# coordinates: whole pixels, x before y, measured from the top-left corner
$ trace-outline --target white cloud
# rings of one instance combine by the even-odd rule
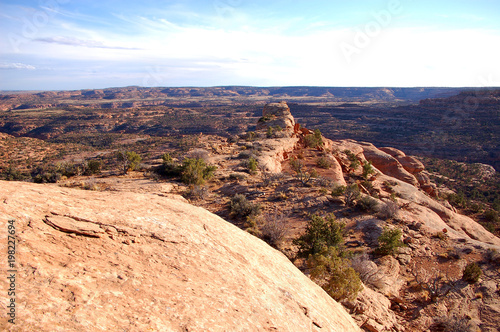
[[[30,70],[34,70],[37,68],[31,65],[20,63],[0,63],[0,69],[19,69]]]

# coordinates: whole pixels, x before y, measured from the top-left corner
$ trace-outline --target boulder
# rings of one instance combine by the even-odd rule
[[[361,331],[344,309],[291,263],[285,256],[262,241],[207,211],[184,202],[151,194],[124,192],[98,192],[59,187],[55,185],[0,181],[0,228],[7,230],[7,220],[15,220],[18,249],[16,255],[17,280],[19,287],[16,292],[17,317],[15,325],[7,323],[6,309],[1,312],[0,329],[4,331],[51,331],[55,329],[69,331],[295,331]],[[0,278],[0,289],[8,289],[7,278]]]
[[[281,102],[279,103],[271,103],[266,105],[263,110],[263,116],[259,120],[256,129],[259,130],[266,129],[269,127],[274,127],[278,126],[285,130],[293,130],[295,125],[295,121],[286,102]]]
[[[376,168],[384,174],[388,175],[395,178],[408,183],[414,186],[418,186],[418,182],[414,175],[407,171],[401,164],[398,160],[387,153],[380,150],[373,145],[369,143],[359,143],[363,148],[363,153],[365,158],[371,162],[375,168]]]

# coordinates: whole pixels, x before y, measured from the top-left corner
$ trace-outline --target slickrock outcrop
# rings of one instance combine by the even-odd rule
[[[261,241],[202,208],[192,206],[182,201],[149,194],[122,192],[96,192],[27,183],[0,181],[0,227],[6,231],[7,220],[15,219],[17,239],[17,283],[16,302],[17,308],[16,325],[6,324],[6,309],[1,312],[0,329],[15,331],[115,331],[119,330],[140,331],[359,331],[358,327],[344,309],[304,275],[282,254]],[[2,232],[1,247],[6,252],[6,232]],[[0,282],[3,291],[7,286],[7,279],[2,278]]]
[[[372,162],[373,166],[385,174],[418,187],[418,182],[414,175],[405,169],[398,160],[389,154],[382,151],[377,148],[369,143],[360,142],[359,144],[363,147],[363,153],[366,159]]]
[[[426,226],[436,232],[447,229],[447,234],[452,238],[464,238],[483,247],[488,247],[488,245],[492,245],[494,249],[500,249],[500,239],[489,232],[482,226],[470,218],[455,212],[426,195],[416,187],[402,181],[397,181],[397,185],[393,187],[394,192],[401,198],[402,202],[408,203],[408,207],[404,214],[408,216],[410,220],[421,222]],[[382,175],[380,178],[381,181],[389,180],[396,181],[394,178],[390,178]]]
[[[295,125],[295,121],[286,102],[282,102],[280,103],[271,103],[266,105],[263,110],[263,116],[259,121],[257,125],[257,130],[266,129],[270,127],[274,128],[278,126],[283,129],[293,129]]]

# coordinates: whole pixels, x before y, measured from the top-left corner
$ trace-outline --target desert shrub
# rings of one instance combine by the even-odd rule
[[[414,266],[410,270],[410,272],[414,277],[417,284],[422,290],[426,291],[428,295],[428,299],[433,303],[437,302],[440,299],[445,297],[451,291],[456,288],[456,280],[453,280],[432,268],[418,268]]]
[[[318,215],[311,215],[304,234],[292,242],[299,247],[298,255],[301,257],[309,257],[307,256],[323,252],[329,248],[327,247],[337,247],[343,243],[343,239],[345,224],[336,220],[335,215],[330,214],[325,217],[322,217]]]
[[[488,249],[487,254],[487,258],[490,262],[495,263],[498,265],[500,265],[500,252],[494,249]]]
[[[260,215],[260,205],[251,203],[243,194],[237,194],[233,196],[230,202],[230,206],[231,214],[234,216],[242,217],[246,217],[254,215]]]
[[[320,147],[324,145],[321,132],[319,129],[315,129],[313,134],[306,135],[304,138],[305,143],[307,147],[315,148]]]
[[[74,164],[66,162],[64,162],[57,165],[55,171],[61,175],[61,176],[70,177],[80,174],[82,170],[81,167],[78,166]]]
[[[266,135],[268,138],[272,138],[274,135],[274,130],[273,128],[269,126],[267,129]]]
[[[361,195],[361,194],[357,185],[358,184],[353,184],[347,187],[346,188],[344,194],[346,206],[354,206],[358,199],[360,199]]]
[[[499,214],[497,211],[493,210],[489,209],[491,210],[487,210],[483,215],[483,216],[488,222],[492,222],[496,223],[500,222]]]
[[[346,154],[350,162],[349,168],[349,172],[353,172],[354,171],[360,166],[360,162],[356,156],[352,151],[348,150],[346,150],[342,151]]]
[[[166,153],[162,155],[162,159],[163,161],[162,166],[157,169],[157,173],[164,176],[169,177],[174,177],[179,176],[181,175],[182,167],[176,163],[175,163],[173,158],[172,157],[169,153]]]
[[[356,207],[363,211],[375,211],[378,205],[378,202],[374,199],[369,196],[363,196],[363,197],[359,199],[356,203]]]
[[[119,151],[117,154],[117,158],[120,165],[124,174],[131,170],[136,170],[142,160],[142,159],[136,152],[130,151]]]
[[[464,269],[462,279],[467,282],[471,284],[477,283],[482,274],[482,270],[481,269],[477,263],[473,262],[474,263],[469,263]]]
[[[256,173],[258,168],[258,164],[257,160],[253,157],[250,157],[248,161],[247,162],[247,167],[248,169],[251,174],[255,174]]]
[[[334,197],[338,197],[344,195],[344,194],[346,190],[346,186],[344,186],[340,185],[342,186],[337,186],[332,189],[331,195]]]
[[[263,218],[263,224],[261,228],[261,236],[263,240],[273,247],[277,248],[283,239],[286,234],[287,230],[286,225],[286,217],[281,213],[276,211],[271,214],[266,214]]]
[[[27,174],[21,173],[20,171],[11,166],[8,167],[8,168],[2,171],[1,176],[4,179],[8,181],[22,181],[32,178]]]
[[[264,186],[268,186],[272,184],[281,182],[285,178],[285,174],[281,173],[273,173],[269,172],[262,168],[261,167],[261,172],[263,184]]]
[[[203,159],[198,159],[186,158],[183,162],[181,169],[181,178],[183,182],[187,184],[200,185],[204,184],[206,180],[209,180],[213,175],[216,169],[216,166],[208,166]]]
[[[206,162],[208,161],[209,157],[209,153],[207,150],[203,149],[194,149],[188,153],[188,157],[192,159],[202,159]]]
[[[307,185],[312,179],[317,177],[318,175],[315,169],[313,169],[307,168],[302,160],[293,158],[289,162],[292,169],[296,172],[296,176],[299,181],[304,185]]]
[[[193,200],[203,200],[207,198],[209,192],[207,187],[206,186],[194,185],[190,185],[188,189],[183,195],[185,198]]]
[[[378,247],[376,250],[377,253],[381,255],[390,255],[395,254],[398,248],[404,245],[400,238],[402,234],[400,229],[394,228],[396,229],[391,229],[385,228],[381,234],[378,238]]]
[[[392,201],[387,201],[383,203],[385,203],[381,208],[379,212],[379,216],[382,218],[387,219],[394,219],[399,211],[399,205],[395,202],[391,200]]]
[[[351,264],[353,268],[358,274],[361,279],[365,284],[374,286],[379,287],[383,281],[384,277],[384,274],[379,272],[378,266],[372,261],[371,261],[366,253],[361,254],[357,255],[351,259]]]
[[[56,168],[52,167],[37,167],[31,172],[31,176],[34,182],[37,183],[55,183],[59,180],[60,180],[62,175],[58,172]]]
[[[329,169],[332,165],[331,161],[327,158],[323,156],[316,160],[316,165],[321,168],[325,169]]]
[[[90,175],[99,174],[101,171],[101,162],[98,160],[89,160],[88,162],[87,160],[86,166],[85,175]]]
[[[373,167],[372,168],[372,163],[369,161],[368,161],[363,164],[363,172],[362,174],[363,178],[367,179],[371,176],[369,175],[375,174],[375,171]]]
[[[308,261],[309,266],[311,269],[311,278],[324,289],[331,297],[337,301],[340,301],[345,299],[354,300],[362,287],[361,279],[357,273],[350,265],[349,259],[342,257],[339,253],[338,249],[334,247],[329,247],[327,251],[313,255],[311,257]]]

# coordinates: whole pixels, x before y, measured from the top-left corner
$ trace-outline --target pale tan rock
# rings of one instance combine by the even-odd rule
[[[364,289],[358,294],[357,301],[357,306],[362,309],[361,317],[364,317],[363,323],[366,324],[369,320],[369,327],[378,332],[391,331],[393,327],[398,324],[396,316],[390,309],[391,304],[390,300],[383,295],[373,290],[368,287],[364,286]],[[363,327],[368,328],[368,326],[362,325]]]
[[[280,173],[282,170],[282,163],[286,158],[288,154],[294,150],[299,140],[298,138],[294,137],[290,138],[284,138],[266,139],[259,142],[258,146],[261,151],[260,155],[256,156],[256,159],[260,168],[266,171],[273,173]]]
[[[271,103],[266,105],[263,110],[263,116],[259,121],[256,128],[258,130],[266,129],[269,127],[274,127],[278,126],[285,130],[293,130],[295,125],[295,121],[286,102],[282,102],[280,103]]]
[[[409,208],[401,212],[406,219],[422,222],[426,226],[436,232],[441,231],[446,227],[448,236],[454,238],[465,238],[484,247],[494,247],[500,250],[500,239],[489,232],[469,217],[459,214],[447,208],[435,200],[426,195],[416,187],[405,182],[396,180],[396,179],[382,175],[379,180],[384,181],[388,180],[397,182],[399,184],[393,187],[394,192],[404,201],[409,202]]]
[[[342,307],[296,268],[285,256],[258,239],[203,209],[183,202],[151,194],[83,191],[50,185],[0,181],[0,227],[6,231],[7,220],[16,219],[18,287],[16,295],[17,310],[16,325],[6,324],[6,310],[0,313],[0,329],[10,331],[149,331],[360,331],[355,323]],[[54,216],[63,216],[79,222],[91,223],[107,232],[98,238],[64,233],[43,222],[46,216],[55,221]],[[7,289],[7,278],[0,278],[0,289]],[[5,236],[0,246],[6,251]],[[2,265],[2,275],[7,275]]]

